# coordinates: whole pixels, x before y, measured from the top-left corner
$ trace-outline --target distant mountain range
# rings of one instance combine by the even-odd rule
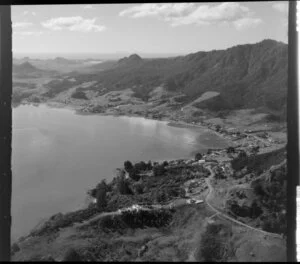
[[[273,111],[281,111],[286,108],[288,53],[287,44],[268,39],[254,44],[239,45],[225,50],[216,50],[208,52],[198,52],[184,56],[180,56],[172,58],[148,59],[143,59],[136,54],[124,58],[110,65],[110,69],[103,70],[97,74],[89,75],[81,75],[80,79],[91,79],[96,80],[109,90],[120,90],[128,88],[132,88],[141,94],[146,95],[156,87],[161,85],[171,91],[177,91],[186,95],[188,101],[194,100],[206,91],[215,91],[220,93],[216,103],[226,109],[233,109],[249,107],[264,107]],[[101,67],[99,63],[91,67]],[[214,106],[213,101],[210,105]]]
[[[288,60],[288,51],[287,44],[268,39],[254,44],[239,45],[225,50],[215,50],[207,52],[202,51],[182,56],[167,58],[143,58],[136,53],[118,60],[110,60],[83,66],[76,60],[71,60],[60,57],[44,61],[32,60],[33,65],[27,61],[13,67],[13,72],[17,74],[26,75],[55,69],[65,71],[65,76],[73,77],[80,82],[97,81],[98,85],[94,88],[100,90],[104,88],[109,91],[126,89],[130,88],[134,90],[136,96],[146,100],[151,91],[159,86],[163,86],[166,90],[185,95],[184,103],[188,104],[201,96],[204,92],[216,92],[220,94],[202,102],[197,102],[195,106],[215,111],[245,108],[260,108],[284,116],[286,107]],[[70,70],[66,71],[67,64]]]

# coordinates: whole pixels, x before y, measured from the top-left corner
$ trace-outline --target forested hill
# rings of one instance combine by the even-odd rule
[[[239,45],[225,50],[215,50],[207,52],[199,52],[187,55],[172,58],[152,59],[144,59],[135,54],[120,60],[114,64],[112,68],[93,75],[93,79],[98,80],[101,85],[109,90],[119,90],[131,88],[146,98],[148,93],[156,87],[162,85],[171,90],[181,92],[187,95],[189,101],[207,91],[215,91],[219,92],[223,103],[228,109],[232,109],[250,107],[267,107],[268,109],[278,111],[284,109],[286,105],[288,54],[287,44],[268,39],[254,44]],[[81,75],[80,77],[87,80],[91,78],[91,75]]]

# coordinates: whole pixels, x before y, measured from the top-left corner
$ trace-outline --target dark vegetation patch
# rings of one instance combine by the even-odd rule
[[[182,184],[188,180],[199,178],[209,175],[209,171],[200,165],[188,165],[183,163],[181,164],[171,165],[166,161],[161,163],[139,162],[133,165],[129,160],[124,163],[124,171],[120,170],[118,175],[107,185],[105,202],[106,206],[101,210],[108,211],[115,211],[125,207],[129,207],[134,204],[141,204],[145,205],[150,204],[165,204],[176,198],[181,198],[185,197],[185,191]],[[95,198],[101,184],[90,190],[88,194]],[[129,179],[125,179],[125,170],[129,175]]]
[[[66,79],[62,79],[64,80],[53,80],[44,85],[48,90],[48,91],[43,95],[51,98],[53,97],[59,93],[65,91],[70,88],[78,84],[78,81],[74,82],[70,81]]]
[[[248,205],[239,205],[238,201],[234,200],[231,200],[227,202],[228,211],[229,209],[230,211],[230,213],[238,217],[249,217],[253,219],[255,219],[260,216],[263,212],[263,211],[255,200],[250,206]]]
[[[86,100],[90,99],[86,96],[85,92],[76,90],[76,91],[72,93],[71,97],[77,99],[81,99]]]
[[[280,150],[265,154],[257,155],[258,156],[254,163],[257,166],[255,170],[251,170],[254,174],[254,178],[251,182],[253,197],[244,197],[242,193],[236,192],[230,199],[226,201],[226,206],[228,213],[235,217],[242,217],[241,221],[249,223],[249,221],[257,227],[269,232],[281,234],[286,234],[286,198],[287,194],[286,192],[287,176],[286,165],[284,164],[277,168],[272,168],[271,165],[281,163],[287,155],[283,155],[285,149],[280,149]],[[246,171],[239,174],[241,178],[248,173]],[[257,177],[264,169],[268,170],[264,173]]]
[[[217,222],[218,223],[209,224],[204,232],[201,237],[201,241],[200,245],[196,254],[196,258],[198,261],[213,262],[226,262],[229,258],[233,256],[234,252],[233,249],[233,245],[230,240],[232,233],[231,227],[227,225]]]
[[[264,213],[260,217],[260,225],[265,231],[277,233],[282,234],[280,233],[286,234],[287,223],[286,220],[286,210],[287,192],[286,194],[287,176],[286,165],[285,165],[270,172],[266,176],[253,181],[251,185],[255,193],[259,199],[261,208],[262,208]]]
[[[232,160],[231,163],[232,168],[236,171],[239,171],[245,167],[247,167],[247,171],[250,172],[255,172],[258,174],[260,174],[274,164],[278,164],[283,161],[286,157],[286,152],[285,148],[282,148],[274,151],[261,154],[253,155],[248,155],[243,151],[239,153],[238,157]]]
[[[125,211],[120,215],[110,216],[106,216],[92,224],[98,229],[108,232],[115,232],[126,229],[130,228],[134,229],[141,228],[153,227],[157,228],[164,227],[170,224],[172,220],[172,215],[174,211],[165,209],[154,210],[148,211],[144,210],[134,211]]]
[[[60,213],[54,215],[42,225],[43,226],[36,230],[34,230],[29,234],[32,236],[40,236],[52,234],[59,231],[60,228],[63,228],[71,225],[76,222],[82,222],[97,214],[98,212],[96,206],[92,205],[88,208],[64,214]]]

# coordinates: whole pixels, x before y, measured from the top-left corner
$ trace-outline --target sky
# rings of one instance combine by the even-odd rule
[[[266,1],[264,2],[235,2],[213,3],[172,3],[138,4],[56,5],[34,5],[12,6],[13,40],[13,54],[19,54],[45,53],[62,54],[96,53],[107,54],[113,53],[162,54],[186,54],[201,51],[224,49],[240,44],[255,43],[265,39],[272,39],[287,43],[288,35],[288,1],[282,1],[278,2]]]

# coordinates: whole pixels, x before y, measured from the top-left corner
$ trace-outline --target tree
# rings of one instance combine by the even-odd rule
[[[152,167],[152,162],[150,161],[148,161],[147,165],[147,169],[150,170],[151,170],[153,166]]]
[[[164,161],[163,164],[164,167],[168,166],[168,161]]]
[[[65,255],[63,261],[68,262],[77,262],[77,261],[81,262],[82,260],[78,253],[77,253],[75,249],[71,248],[65,253]]]
[[[136,169],[132,169],[129,173],[129,176],[132,180],[137,181],[141,178],[140,177]]]
[[[228,154],[233,153],[235,153],[235,148],[230,146],[230,147],[227,148],[227,152]]]
[[[102,211],[106,206],[107,205],[106,196],[107,187],[105,181],[102,181],[97,187],[96,197],[97,201],[97,209]]]
[[[263,187],[261,183],[260,182],[256,180],[257,181],[253,181],[251,184],[252,189],[253,188],[255,194],[259,196],[264,196],[265,194],[264,188]]]
[[[155,165],[153,168],[153,172],[154,176],[160,176],[165,175],[163,174],[167,171],[166,170],[163,164],[157,164],[159,165]]]
[[[126,181],[125,177],[118,177],[117,186],[119,193],[125,195],[129,194],[133,194],[130,188],[129,189],[129,185],[128,181]]]
[[[196,153],[195,158],[196,161],[201,160],[203,156],[201,153]]]
[[[247,158],[247,153],[243,150],[241,150],[238,156],[239,159]]]
[[[147,170],[147,164],[143,161],[139,162],[134,165],[134,169],[138,174],[138,172]]]
[[[219,132],[221,128],[222,127],[218,124],[217,123],[216,127],[215,127],[217,132]]]
[[[129,161],[125,161],[124,163],[124,167],[127,172],[129,173],[133,168],[133,166],[131,162]]]

